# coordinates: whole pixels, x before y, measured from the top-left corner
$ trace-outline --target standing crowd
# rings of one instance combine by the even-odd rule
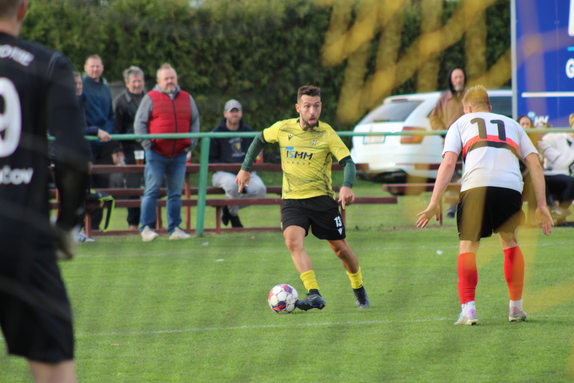
[[[174,139],[112,140],[112,134],[151,134],[196,133],[200,131],[199,111],[192,95],[179,87],[177,71],[168,63],[161,65],[156,74],[156,84],[152,90],[146,92],[144,71],[135,65],[123,71],[125,89],[112,100],[111,90],[103,79],[104,65],[100,55],[91,55],[86,60],[84,67],[85,78],[75,71],[76,93],[83,111],[86,135],[98,137],[89,141],[92,163],[98,165],[129,165],[145,163],[143,179],[139,173],[127,173],[121,183],[125,187],[132,188],[145,187],[140,207],[128,208],[127,221],[128,228],[134,231],[139,230],[143,241],[148,242],[160,236],[156,230],[156,208],[161,189],[164,185],[167,190],[167,215],[169,240],[186,239],[191,236],[181,228],[181,197],[185,178],[186,164],[191,161],[191,153],[198,140],[188,138]],[[210,163],[242,163],[252,139],[243,137],[214,138],[211,142]],[[267,188],[256,172],[252,172],[253,181],[249,189],[240,194],[235,184],[235,174],[220,171],[213,174],[213,185],[224,190],[227,198],[243,198],[264,197]],[[221,122],[212,132],[253,132],[252,128],[243,122],[241,102],[231,98],[225,105]],[[226,206],[220,219],[225,226],[231,223],[232,227],[243,227],[238,215],[239,206]],[[91,174],[90,188],[109,189],[113,183],[109,174]],[[93,230],[101,230],[103,215],[101,208],[90,212]],[[94,241],[82,231],[77,234],[80,241]]]

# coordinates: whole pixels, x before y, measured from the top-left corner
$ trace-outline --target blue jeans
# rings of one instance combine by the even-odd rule
[[[185,151],[176,157],[170,158],[162,156],[152,149],[146,149],[145,154],[146,165],[144,171],[145,185],[145,189],[141,205],[141,211],[140,222],[142,229],[148,225],[152,230],[156,221],[156,213],[157,201],[164,177],[167,184],[167,205],[168,231],[170,234],[182,223],[181,212],[181,199],[185,176],[186,160],[186,153]]]

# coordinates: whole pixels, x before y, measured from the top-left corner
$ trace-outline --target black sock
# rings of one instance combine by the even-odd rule
[[[321,295],[318,289],[310,289],[309,292],[310,296],[311,294],[315,294],[321,296]]]

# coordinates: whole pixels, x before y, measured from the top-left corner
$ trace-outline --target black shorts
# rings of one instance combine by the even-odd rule
[[[10,354],[17,355],[35,361],[54,364],[74,358],[74,341],[70,303],[62,280],[53,249],[43,249],[36,252],[32,255],[0,253],[0,325]]]
[[[332,198],[328,196],[321,196],[305,199],[287,199],[283,200],[281,219],[281,226],[283,231],[289,226],[298,226],[304,228],[307,236],[310,227],[314,237],[327,240],[340,240],[346,238],[345,228],[339,210],[338,203]]]
[[[520,192],[511,189],[496,187],[480,187],[470,189],[461,193],[457,209],[457,225],[460,240],[467,240],[476,242],[483,238],[492,236],[492,233],[513,233],[516,229],[524,220],[524,214],[522,210],[522,197]]]

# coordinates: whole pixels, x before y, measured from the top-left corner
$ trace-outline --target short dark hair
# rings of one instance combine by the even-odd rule
[[[11,17],[15,15],[20,5],[24,0],[2,0],[4,1],[0,1],[0,17],[4,18],[5,17]]]
[[[531,127],[534,127],[534,123],[532,119],[527,115],[523,114],[523,115],[518,116],[516,120],[519,124],[521,119],[526,118],[530,121],[531,125]]]
[[[313,97],[320,97],[321,91],[322,90],[318,87],[309,85],[304,85],[306,86],[302,86],[298,89],[297,98],[297,102],[300,102],[299,101],[303,95],[305,95]]]

